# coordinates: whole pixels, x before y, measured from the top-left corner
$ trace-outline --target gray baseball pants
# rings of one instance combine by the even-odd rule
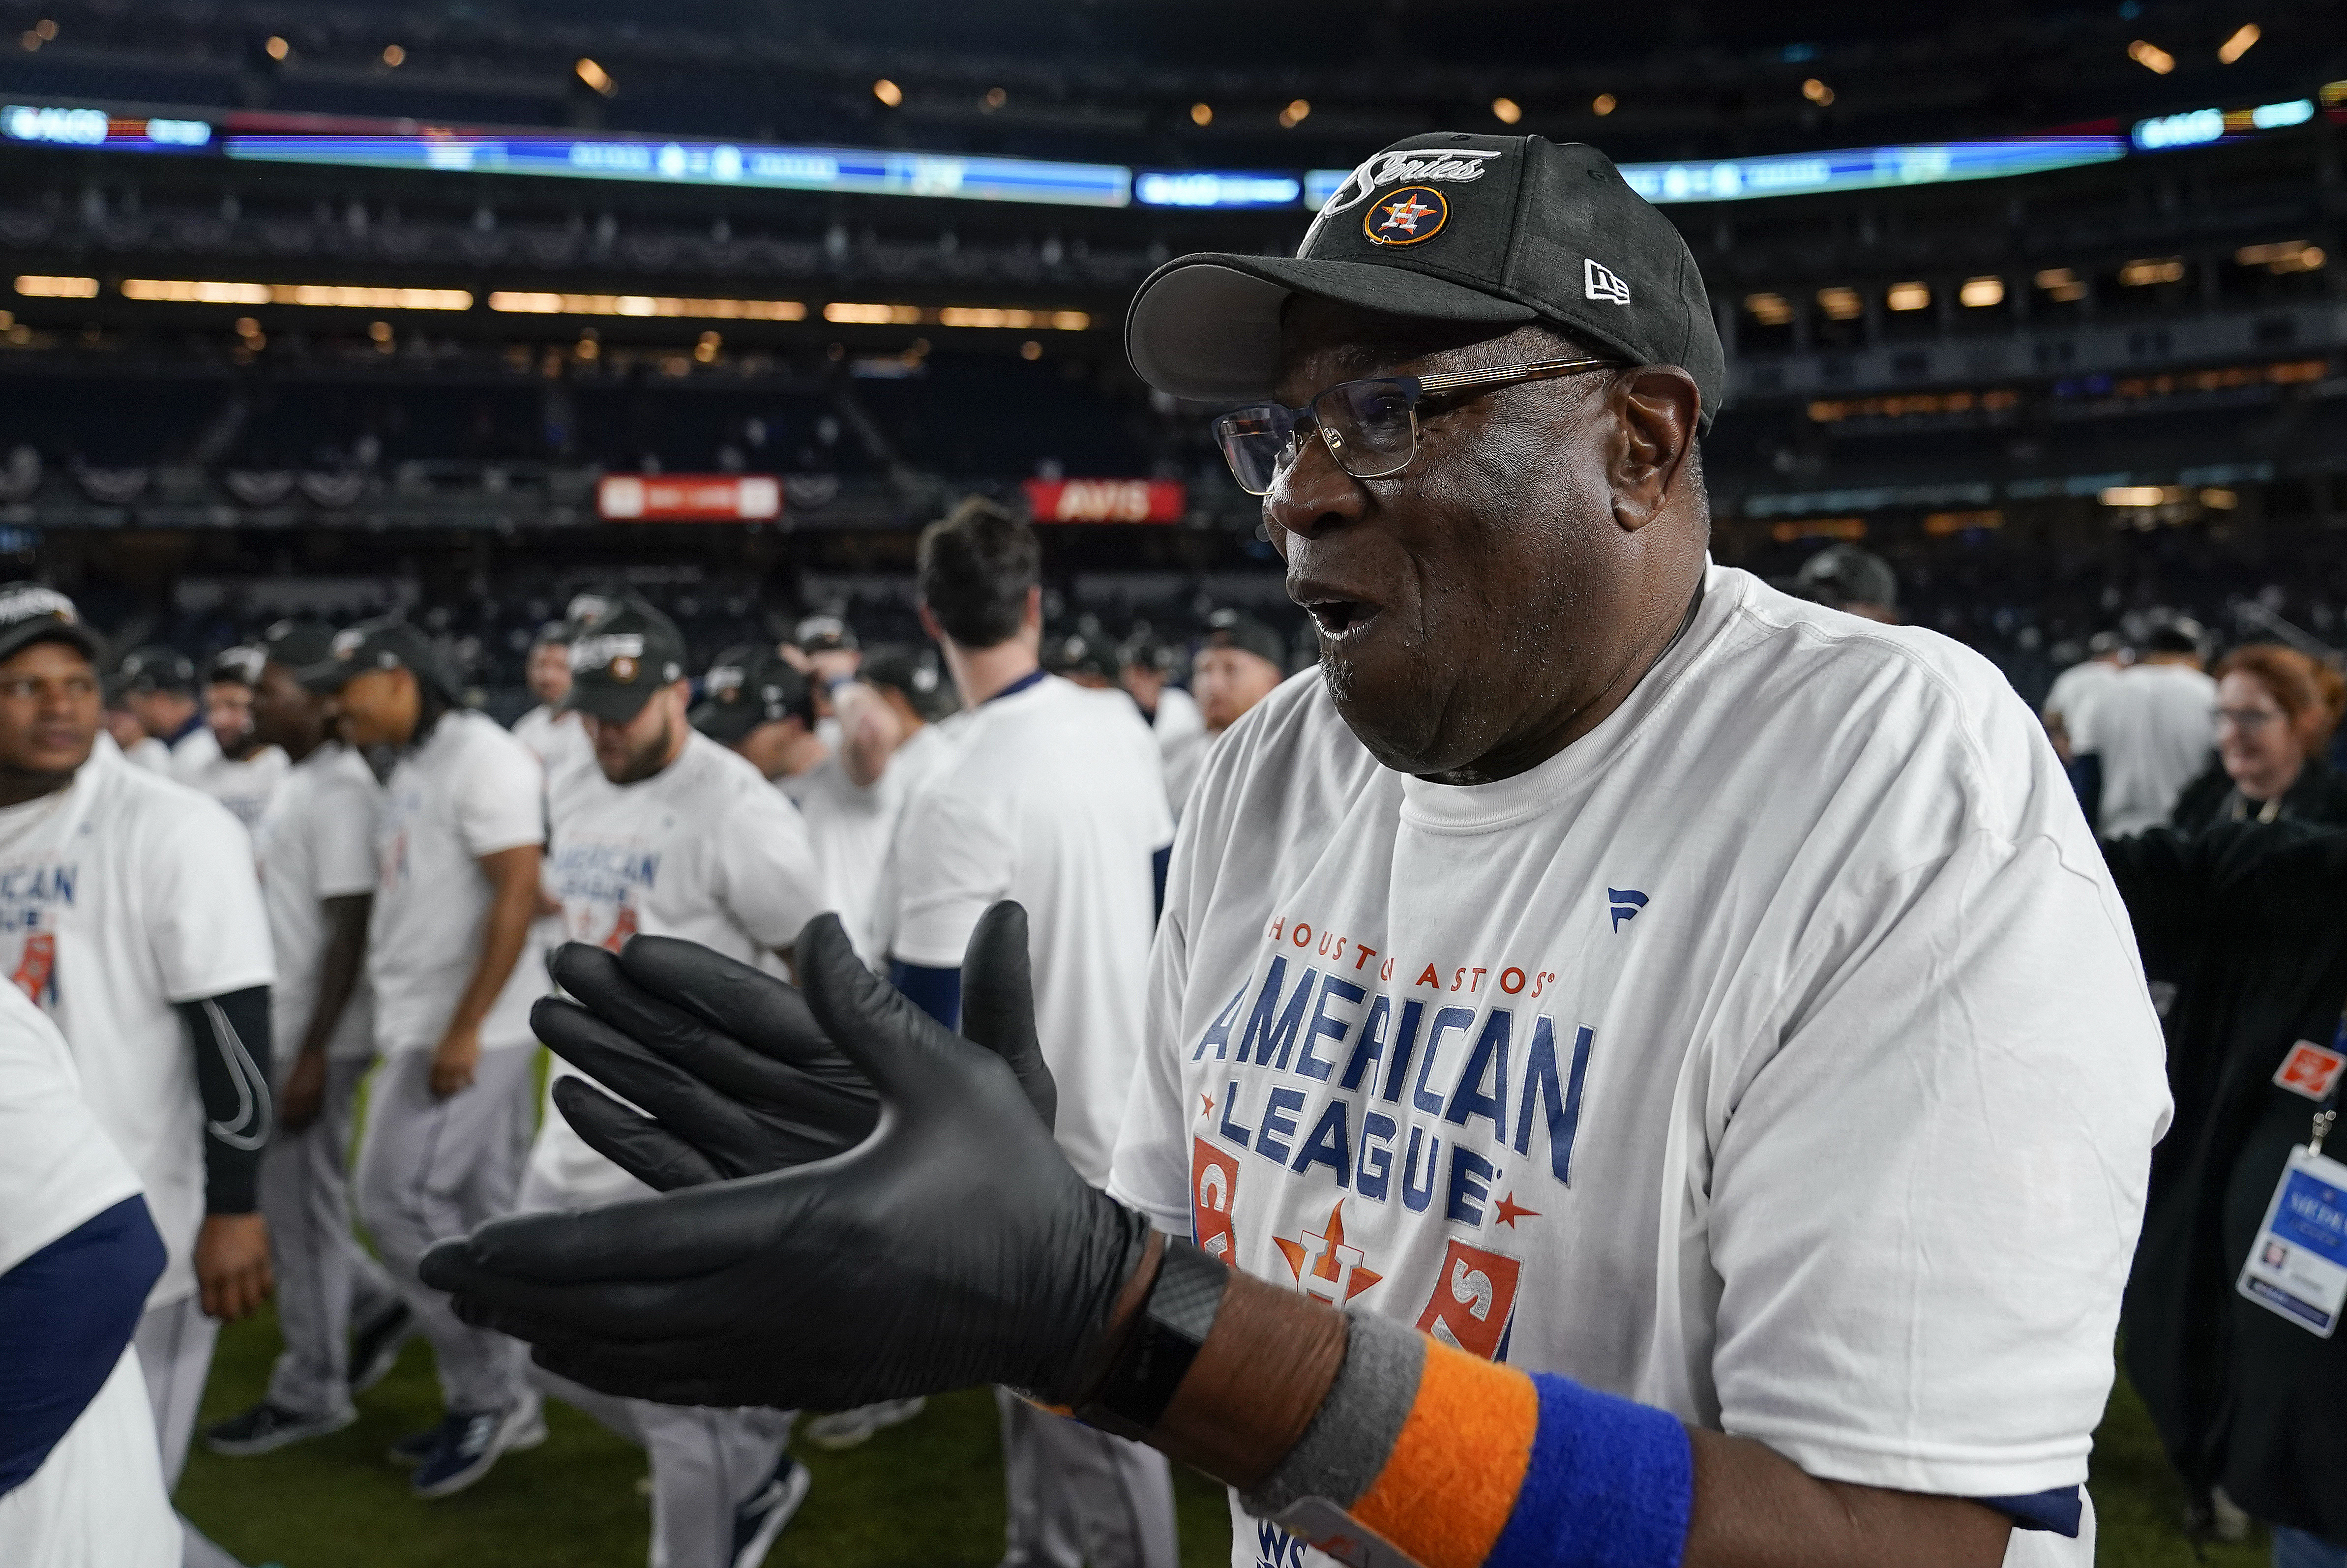
[[[262,1159],[259,1179],[260,1205],[269,1225],[276,1279],[276,1299],[285,1348],[275,1364],[266,1397],[272,1404],[321,1419],[337,1419],[350,1409],[349,1332],[353,1322],[371,1322],[398,1302],[400,1296],[386,1273],[357,1243],[353,1234],[348,1156],[356,1091],[371,1063],[366,1060],[329,1061],[323,1102],[317,1119],[298,1133],[280,1126]]]
[[[398,1289],[433,1348],[445,1405],[452,1412],[507,1411],[526,1396],[524,1347],[504,1335],[466,1324],[454,1314],[446,1295],[423,1286],[417,1272],[423,1255],[437,1241],[463,1235],[513,1210],[530,1130],[535,1043],[483,1049],[473,1084],[443,1100],[428,1087],[431,1050],[405,1050],[384,1056],[371,1089],[358,1172],[359,1211]]]
[[[1179,1553],[1170,1469],[1164,1457],[1154,1450],[1042,1410],[1008,1390],[998,1388],[1008,1505],[1007,1547],[1001,1568],[1177,1568]]]
[[[132,1336],[156,1419],[164,1488],[174,1491],[183,1470],[220,1327],[218,1322],[202,1312],[200,1295],[193,1293],[171,1302],[148,1308]],[[181,1516],[183,1568],[234,1568],[238,1562]]]
[[[759,1409],[676,1407],[605,1395],[532,1365],[528,1375],[536,1387],[591,1417],[609,1430],[644,1448],[650,1459],[653,1491],[650,1563],[653,1568],[731,1568],[734,1512],[767,1481],[786,1447],[793,1413]],[[581,1206],[535,1166],[524,1178],[518,1210],[527,1213]]]

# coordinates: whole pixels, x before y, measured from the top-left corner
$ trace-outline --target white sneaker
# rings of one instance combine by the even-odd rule
[[[925,1398],[917,1397],[881,1402],[816,1418],[804,1430],[806,1440],[821,1449],[835,1451],[858,1446],[879,1430],[911,1419],[925,1409]]]

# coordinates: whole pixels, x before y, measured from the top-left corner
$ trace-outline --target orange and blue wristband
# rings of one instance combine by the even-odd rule
[[[1305,1436],[1275,1472],[1242,1500],[1251,1513],[1284,1524],[1317,1546],[1338,1546],[1338,1536],[1368,1534],[1423,1568],[1677,1568],[1693,1501],[1692,1456],[1686,1431],[1669,1413],[1588,1389],[1565,1378],[1490,1364],[1389,1319],[1351,1313],[1345,1366]]]

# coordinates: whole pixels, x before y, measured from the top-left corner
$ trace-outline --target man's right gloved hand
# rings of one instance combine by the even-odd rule
[[[423,1264],[425,1282],[455,1295],[461,1316],[530,1341],[547,1368],[608,1392],[682,1404],[839,1408],[994,1381],[1071,1400],[1122,1287],[1144,1257],[1147,1223],[1085,1183],[1061,1154],[1010,1065],[938,1025],[861,965],[835,916],[811,923],[796,948],[811,1018],[877,1091],[880,1114],[868,1140],[814,1164],[596,1209],[507,1219],[434,1248]]]
[[[878,1096],[865,1076],[827,1038],[799,989],[692,941],[638,935],[618,954],[577,942],[558,949],[550,968],[571,999],[546,999],[532,1010],[533,1029],[556,1054],[589,1076],[561,1076],[551,1086],[554,1104],[589,1146],[661,1192],[779,1170],[840,1153],[868,1136],[878,1112]],[[1008,1062],[1047,1129],[1053,1124],[1057,1093],[1036,1038],[1024,909],[1007,900],[989,907],[972,932],[964,964],[963,1034]]]

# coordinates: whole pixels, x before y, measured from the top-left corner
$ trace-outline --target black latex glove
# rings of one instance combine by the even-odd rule
[[[453,1294],[465,1319],[530,1340],[541,1366],[606,1392],[682,1404],[841,1408],[995,1381],[1066,1401],[1145,1245],[1147,1222],[1086,1184],[1063,1157],[1004,1061],[939,1026],[860,964],[835,916],[811,923],[796,948],[809,1008],[825,1032],[877,1088],[882,1107],[875,1132],[850,1153],[807,1166],[589,1210],[509,1218],[433,1248],[422,1264],[425,1282]]]
[[[554,977],[576,1000],[542,999],[532,1011],[534,1030],[558,1055],[650,1114],[649,1120],[587,1081],[565,1075],[553,1085],[554,1104],[589,1145],[661,1191],[787,1168],[851,1149],[871,1132],[879,1099],[863,1074],[827,1040],[799,991],[774,977],[687,941],[639,935],[615,958],[601,948],[569,943],[551,961]],[[963,1032],[1010,1064],[1047,1128],[1055,1118],[1056,1091],[1035,1036],[1024,908],[1006,900],[989,908],[972,933],[964,964]]]

